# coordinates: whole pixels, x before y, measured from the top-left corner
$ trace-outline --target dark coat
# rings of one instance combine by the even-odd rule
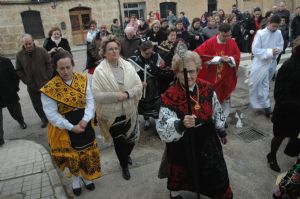
[[[45,39],[43,46],[48,52],[53,48],[57,48],[60,47],[69,52],[70,54],[71,52],[71,48],[70,48],[68,40],[64,38],[61,38],[61,41],[57,46],[56,43],[51,40],[51,38],[46,38],[48,39]],[[51,52],[51,57],[53,57],[55,53],[54,51],[52,54]]]
[[[300,16],[298,15],[296,16],[295,16],[291,24],[291,30],[293,39],[296,39],[300,34]]]
[[[0,90],[2,91],[0,94],[0,108],[6,107],[9,104],[13,104],[19,101],[19,97],[17,93],[19,90],[19,78],[10,59],[0,56]]]
[[[232,35],[232,39],[233,37],[238,46],[241,52],[242,48],[242,40],[243,38],[240,24],[239,23],[235,23],[237,24],[232,25],[231,29]]]
[[[273,125],[274,136],[279,136],[292,137],[297,136],[300,130],[300,69],[300,58],[293,55],[283,64],[278,73],[276,78],[275,87],[274,91],[275,105],[272,118]]]
[[[46,50],[42,48],[35,46],[33,51],[31,52],[33,53],[27,53],[24,48],[24,47],[17,53],[16,58],[16,70],[18,75],[24,84],[25,84],[31,89],[37,91],[48,82],[51,78],[53,74],[53,69],[50,63],[50,57]]]
[[[130,57],[134,55],[138,52],[139,47],[141,43],[141,39],[136,37],[132,38],[133,39],[128,39],[126,34],[121,42],[121,49],[120,54],[124,59],[128,59]]]

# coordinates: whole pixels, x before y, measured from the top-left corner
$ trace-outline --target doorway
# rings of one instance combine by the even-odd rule
[[[76,7],[69,10],[70,19],[72,32],[73,44],[78,45],[87,43],[86,42],[86,36],[89,28],[88,25],[91,19],[91,9],[86,7]]]

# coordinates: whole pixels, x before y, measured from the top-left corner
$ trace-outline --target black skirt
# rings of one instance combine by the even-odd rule
[[[223,155],[222,147],[214,126],[212,122],[196,128],[189,129],[179,141],[170,143],[167,143],[168,179],[168,190],[181,190],[196,191],[196,184],[197,182],[201,194],[208,195],[220,195],[224,194],[229,185],[229,179],[226,164]]]

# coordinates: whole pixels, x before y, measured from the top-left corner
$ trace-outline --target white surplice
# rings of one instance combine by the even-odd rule
[[[254,56],[252,63],[251,68],[249,83],[249,89],[250,105],[254,108],[266,108],[270,107],[269,90],[269,82],[274,74],[275,73],[277,64],[276,59],[279,55],[273,55],[272,50],[274,48],[279,48],[282,52],[284,42],[280,30],[272,32],[267,28],[260,30],[256,33],[254,40],[252,44],[252,52]]]

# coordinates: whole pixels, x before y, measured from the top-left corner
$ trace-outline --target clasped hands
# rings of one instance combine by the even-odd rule
[[[49,52],[50,53],[56,52],[60,50],[64,50],[63,49],[62,47],[56,47],[52,48]]]
[[[196,120],[194,119],[198,118],[194,115],[185,115],[184,120],[183,118],[183,123],[186,128],[191,128],[195,127],[196,123]],[[226,144],[227,142],[227,138],[226,136],[221,138],[220,139],[222,143],[222,144]]]
[[[129,97],[127,92],[118,92],[117,95],[117,100],[119,101],[123,101],[128,99]]]
[[[77,134],[83,133],[84,132],[87,125],[87,122],[83,120],[82,119],[79,123],[73,126],[72,131],[73,132]]]

